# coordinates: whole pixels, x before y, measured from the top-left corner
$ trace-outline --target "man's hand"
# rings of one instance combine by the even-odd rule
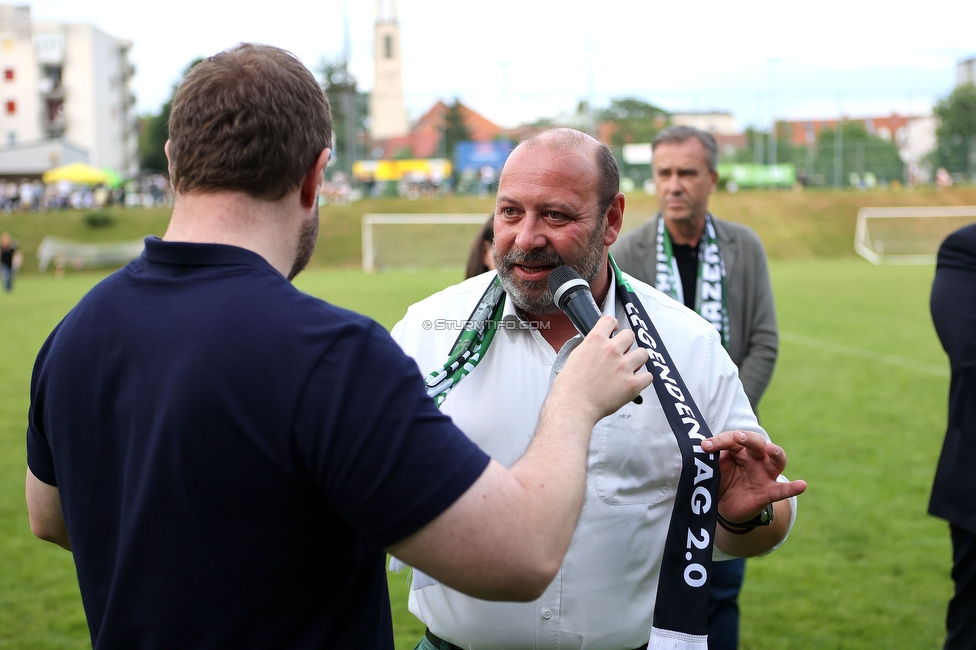
[[[732,535],[720,527],[716,527],[716,541],[722,550],[733,555],[745,557],[764,553],[781,541],[787,534],[792,511],[788,499],[804,492],[808,486],[804,480],[781,482],[777,479],[786,468],[787,462],[785,451],[758,433],[746,431],[728,431],[701,442],[702,449],[709,453],[720,453],[719,464],[721,472],[721,480],[719,489],[718,510],[725,519],[735,523],[746,522],[759,514],[767,504],[774,503],[775,517],[771,526],[757,528],[746,535]]]
[[[626,403],[634,399],[651,383],[652,375],[647,372],[639,372],[648,361],[648,353],[639,346],[631,350],[635,337],[631,330],[624,330],[611,337],[618,324],[613,317],[603,315],[580,345],[571,353],[553,385],[549,400],[573,404],[573,408],[586,407],[594,422],[615,412]]]
[[[721,480],[719,491],[719,511],[725,519],[735,522],[746,521],[758,515],[767,504],[786,499],[804,492],[806,488],[806,481],[778,482],[778,478],[786,468],[787,462],[785,451],[780,447],[768,441],[759,433],[744,431],[731,431],[722,433],[702,442],[702,449],[710,453],[721,450],[720,460]]]

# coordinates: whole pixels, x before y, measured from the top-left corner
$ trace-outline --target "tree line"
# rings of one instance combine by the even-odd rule
[[[771,133],[750,127],[745,130],[745,146],[722,156],[725,162],[768,163],[772,159],[779,163],[794,164],[799,178],[809,182],[830,185],[850,185],[869,174],[881,183],[905,180],[908,174],[894,142],[870,133],[861,122],[844,120],[834,128],[820,131],[816,142],[806,146],[792,146],[788,133],[780,132],[786,125],[780,123],[774,142]],[[923,162],[932,169],[944,168],[950,173],[976,182],[976,85],[961,84],[933,107],[933,115],[937,118],[936,145]],[[364,134],[368,131],[369,95],[360,91],[344,60],[330,61],[323,58],[315,69],[332,107],[335,137],[335,168],[350,172],[354,160],[371,157],[372,152],[364,151]],[[592,126],[598,123],[610,125],[608,143],[617,148],[628,143],[650,142],[657,133],[671,123],[669,111],[635,97],[612,99],[607,107],[596,111],[582,101],[577,108],[577,119],[585,119]],[[140,121],[139,147],[141,168],[165,173],[167,166],[163,147],[168,136],[168,122],[172,101],[179,84],[175,84],[169,99],[156,115],[144,116]],[[440,151],[451,160],[457,143],[470,139],[470,131],[464,122],[459,99],[455,98],[445,112]],[[554,124],[544,118],[533,125],[540,128]],[[190,63],[183,73],[184,77],[201,58]],[[395,157],[409,157],[411,152],[394,152]]]

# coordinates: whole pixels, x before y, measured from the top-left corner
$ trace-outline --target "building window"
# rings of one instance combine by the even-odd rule
[[[13,81],[15,77],[15,73],[13,68],[6,68],[4,71],[4,77],[6,81]]]
[[[385,58],[389,59],[393,57],[393,41],[391,35],[386,35],[384,38],[384,48]]]
[[[16,102],[13,100],[8,100],[6,103],[6,113],[9,115],[14,115],[16,112]]]

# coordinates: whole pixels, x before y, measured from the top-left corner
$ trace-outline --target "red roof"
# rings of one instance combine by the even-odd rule
[[[446,116],[450,107],[442,101],[438,101],[419,119],[408,134],[391,138],[382,143],[376,143],[382,146],[383,158],[390,158],[401,149],[410,149],[414,158],[427,158],[442,157],[441,140]],[[463,122],[471,132],[471,140],[477,142],[489,142],[504,137],[510,137],[511,133],[458,101],[458,103]]]

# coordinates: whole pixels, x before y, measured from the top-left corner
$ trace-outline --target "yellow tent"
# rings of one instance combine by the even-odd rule
[[[110,180],[109,175],[102,170],[82,162],[77,162],[53,168],[43,173],[42,177],[42,181],[47,184],[56,183],[62,180],[66,180],[73,183],[89,185],[101,184],[106,183]]]

